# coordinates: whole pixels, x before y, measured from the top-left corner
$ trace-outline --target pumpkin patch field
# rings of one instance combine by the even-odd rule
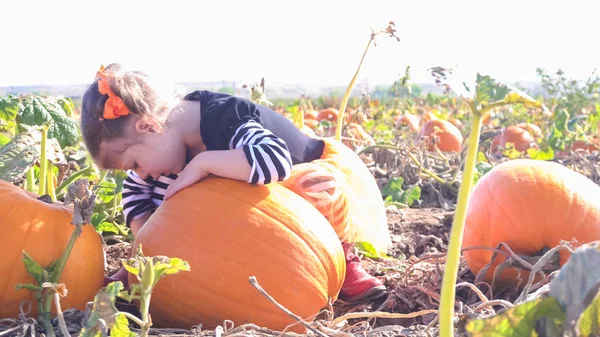
[[[432,77],[441,90],[422,93],[411,84],[409,71],[385,92],[350,95],[354,79],[345,95],[270,99],[263,83],[249,87],[251,101],[268,106],[291,121],[308,136],[325,139],[326,149],[320,160],[295,166],[289,179],[261,186],[210,176],[176,194],[156,209],[135,238],[125,224],[121,202],[125,172],[98,169],[83,146],[79,126],[80,100],[66,97],[31,94],[0,97],[0,222],[3,234],[0,269],[0,336],[58,335],[99,336],[167,335],[194,336],[266,336],[295,335],[332,336],[592,336],[600,332],[600,248],[600,78],[572,82],[540,72],[545,93],[537,96],[479,73],[471,87],[455,79],[451,69],[431,68]],[[339,294],[346,276],[345,252],[341,242],[352,242],[363,268],[386,286],[386,294],[374,299],[345,302]],[[123,267],[128,274],[123,281],[105,282]]]

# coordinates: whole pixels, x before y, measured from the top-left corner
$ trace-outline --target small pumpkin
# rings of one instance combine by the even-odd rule
[[[318,113],[316,111],[312,110],[308,110],[304,112],[304,119],[307,120],[317,120]]]
[[[460,152],[462,148],[463,137],[459,129],[448,121],[436,118],[428,121],[421,128],[418,137],[426,141],[428,151],[435,151],[434,144],[442,151],[447,152],[453,151],[456,152]]]
[[[438,118],[434,113],[430,111],[425,111],[427,112],[424,112],[420,119],[420,123],[419,123],[421,127],[429,121],[438,119]]]
[[[408,113],[404,113],[406,114],[399,115],[396,119],[396,126],[398,127],[401,125],[407,125],[411,131],[415,132],[419,130],[419,118],[415,115]]]
[[[526,159],[515,159],[499,164],[481,178],[473,188],[467,212],[463,241],[463,248],[478,246],[494,248],[501,242],[505,242],[515,253],[531,256],[537,255],[545,248],[550,249],[558,245],[562,239],[568,241],[574,238],[581,244],[600,239],[600,186],[581,174],[555,162]],[[473,273],[477,274],[491,259],[493,252],[488,249],[464,250],[465,260]],[[500,285],[517,283],[517,270],[513,268],[504,269],[498,280]],[[495,262],[485,275],[485,281],[491,282],[496,267],[505,260],[504,254],[498,254]],[[569,257],[565,251],[561,251],[560,260],[561,266]],[[529,274],[523,270],[520,278],[527,280]]]
[[[313,119],[305,119],[304,121],[305,125],[312,129],[316,128],[319,123],[317,120]]]
[[[524,123],[518,123],[516,126],[521,128],[525,130],[530,133],[533,137],[534,138],[538,138],[542,137],[542,131],[540,127],[535,124],[523,122]]]
[[[214,328],[227,319],[239,324],[252,323],[280,331],[295,321],[258,292],[247,280],[254,275],[262,287],[280,303],[305,320],[316,314],[338,296],[345,274],[345,259],[340,241],[332,227],[321,213],[306,200],[280,184],[250,185],[245,182],[210,176],[179,192],[160,206],[137,234],[133,247],[141,243],[145,256],[163,255],[181,258],[189,262],[191,271],[167,277],[161,280],[153,290],[150,311],[155,327],[188,328],[201,323],[206,328]],[[304,332],[304,327],[294,326],[293,331]],[[129,275],[130,283],[136,282],[134,275]]]
[[[344,139],[343,142],[344,144],[352,149],[355,149],[359,147],[365,147],[375,145],[375,141],[372,136],[367,133],[362,126],[356,123],[349,123],[346,129],[347,135],[348,138],[356,139],[360,142],[358,142],[348,139]]]
[[[334,122],[337,121],[338,116],[339,114],[339,110],[335,108],[330,107],[325,109],[320,110],[317,116],[317,120],[320,121],[326,120]]]
[[[571,147],[573,151],[580,149],[582,149],[588,152],[600,151],[600,143],[597,138],[593,137],[587,137],[587,140],[578,140],[573,143]]]
[[[50,203],[40,200],[38,195],[0,179],[0,196],[2,203],[0,210],[0,221],[3,240],[1,251],[3,256],[0,265],[0,318],[16,318],[20,311],[20,304],[27,299],[32,305],[28,315],[34,317],[39,311],[32,291],[14,288],[18,284],[36,283],[26,270],[22,258],[23,250],[44,268],[61,257],[75,228],[71,223],[73,216],[73,208],[57,203]],[[99,233],[90,225],[85,225],[71,252],[60,279],[67,286],[68,295],[60,300],[63,309],[72,308],[84,310],[88,301],[93,301],[97,291],[101,289],[105,270],[103,244]]]
[[[494,137],[492,142],[491,149],[492,153],[497,152],[504,148],[510,143],[514,144],[514,148],[518,151],[525,151],[530,148],[536,148],[537,146],[535,140],[528,131],[519,127],[515,126],[507,126],[501,133]]]

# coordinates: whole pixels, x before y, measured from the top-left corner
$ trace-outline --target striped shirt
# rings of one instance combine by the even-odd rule
[[[229,149],[236,149],[243,148],[247,160],[251,168],[251,173],[246,182],[252,184],[268,184],[274,181],[281,181],[287,179],[290,175],[292,167],[292,159],[286,142],[253,120],[248,120],[236,129],[229,143]],[[126,223],[129,227],[131,220],[142,217],[146,212],[151,211],[162,204],[167,187],[176,179],[177,175],[172,174],[167,176],[163,175],[156,179],[150,177],[143,179],[131,170],[127,170],[127,178],[124,182],[122,195],[123,211]]]

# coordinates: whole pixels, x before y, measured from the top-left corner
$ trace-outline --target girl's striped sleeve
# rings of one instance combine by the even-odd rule
[[[285,142],[254,120],[249,120],[238,127],[230,141],[229,145],[230,149],[242,148],[251,167],[251,173],[247,183],[256,184],[267,184],[276,181],[281,181],[287,179],[290,175],[292,167],[292,160],[287,146]]]

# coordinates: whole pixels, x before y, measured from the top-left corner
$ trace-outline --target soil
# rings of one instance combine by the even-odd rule
[[[425,314],[410,318],[371,318],[365,317],[349,319],[346,326],[356,326],[350,330],[344,330],[352,335],[361,331],[368,331],[371,336],[427,336],[427,333],[435,335],[435,326],[428,330],[427,325],[433,322],[436,317],[434,310],[437,309],[443,271],[443,264],[452,220],[453,212],[437,208],[411,208],[403,209],[387,208],[389,230],[392,236],[393,246],[388,252],[389,258],[375,260],[363,256],[361,261],[367,271],[382,280],[389,290],[389,294],[377,300],[360,304],[348,305],[338,300],[333,306],[334,318],[350,313],[360,313],[366,315],[373,312],[384,313],[405,314],[428,310]],[[120,259],[127,257],[131,243],[108,241],[106,248],[106,275],[114,274],[120,267]],[[76,310],[65,310],[65,316],[70,333],[76,333],[81,327],[83,313]],[[182,334],[187,335],[213,335],[214,331],[158,330],[150,331],[156,335]],[[462,263],[459,274],[459,280],[473,281],[473,276]],[[134,307],[118,300],[117,308],[135,315],[139,314]],[[468,302],[470,293],[466,288],[457,292],[457,300]],[[253,332],[248,331],[247,335],[278,335],[274,332],[261,332],[255,328]],[[56,335],[61,336],[56,318]],[[4,336],[18,336],[17,331]],[[0,324],[0,332],[4,328]]]

